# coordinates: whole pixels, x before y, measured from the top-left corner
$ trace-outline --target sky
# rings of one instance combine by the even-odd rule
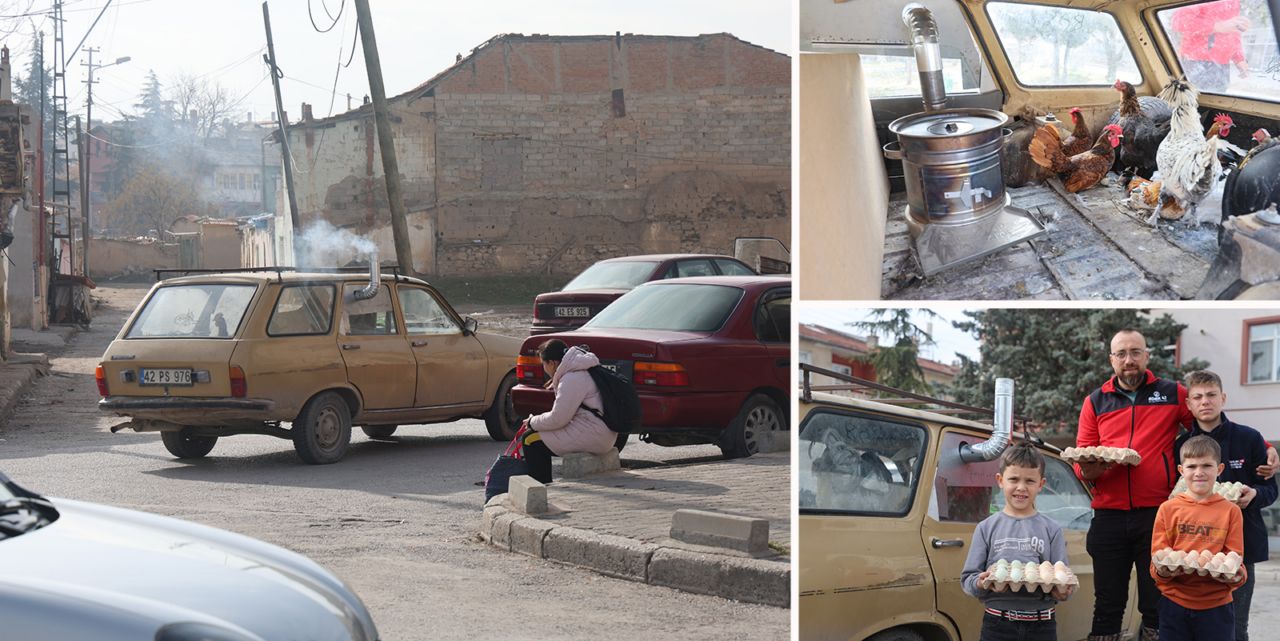
[[[963,354],[972,359],[978,359],[979,349],[977,341],[967,334],[954,328],[950,321],[968,320],[962,310],[950,308],[934,311],[940,315],[930,321],[917,314],[913,314],[913,319],[919,327],[924,327],[931,321],[933,328],[932,334],[935,344],[924,348],[922,355],[935,361],[949,364],[958,359],[955,354]],[[817,303],[805,301],[799,307],[798,321],[803,324],[814,324],[861,336],[866,333],[843,323],[868,319],[871,309],[853,304],[821,302]]]
[[[792,50],[791,3],[784,0],[652,0],[644,3],[613,0],[572,0],[445,2],[438,0],[371,0],[371,11],[387,96],[405,93],[453,64],[457,54],[465,55],[497,34],[611,35],[617,32],[650,35],[692,35],[727,32],[757,45],[786,53]],[[276,108],[263,57],[266,41],[261,0],[113,0],[91,32],[90,27],[107,0],[66,0],[64,6],[66,48],[73,49],[84,37],[84,47],[98,47],[95,65],[129,56],[131,61],[95,71],[94,122],[117,119],[121,113],[132,113],[147,73],[153,69],[163,84],[180,74],[199,75],[225,86],[239,102],[238,115],[267,121]],[[316,118],[346,111],[349,92],[353,109],[370,92],[359,42],[349,67],[341,67],[352,53],[356,19],[353,0],[271,0],[269,6],[277,63],[282,71],[283,104],[292,122],[301,117],[301,102],[311,103]],[[54,0],[0,0],[0,33],[10,50],[14,71],[24,75],[28,69],[33,27],[45,31],[46,59],[52,60],[53,21],[46,16]],[[86,55],[82,50],[68,66],[67,86],[72,113],[84,112]],[[328,32],[318,33],[307,13],[309,5],[317,27]]]

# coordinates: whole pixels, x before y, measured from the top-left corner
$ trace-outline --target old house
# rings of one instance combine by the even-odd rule
[[[799,327],[799,362],[809,364],[839,373],[876,382],[877,376],[875,367],[864,359],[874,351],[877,345],[875,336],[867,337],[858,336],[820,325],[801,323]],[[939,392],[953,381],[958,371],[958,367],[942,363],[921,356],[916,359],[926,382]],[[843,382],[826,376],[816,375],[813,381],[818,384],[837,384]]]
[[[601,258],[625,254],[686,251],[732,252],[735,236],[772,236],[790,245],[790,58],[723,33],[688,37],[630,35],[562,36],[508,34],[495,37],[422,85],[388,100],[416,269],[429,273],[573,272]],[[290,145],[295,164],[300,226],[319,219],[375,240],[383,256],[395,256],[371,104],[352,111],[324,119],[313,119],[305,106],[302,122],[290,127]],[[283,204],[276,225],[286,229],[290,218]]]

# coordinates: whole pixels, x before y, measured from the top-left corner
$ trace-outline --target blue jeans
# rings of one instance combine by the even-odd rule
[[[1057,620],[1041,621],[1010,621],[985,612],[980,634],[979,641],[1057,641]]]
[[[1235,641],[1248,641],[1248,623],[1249,611],[1255,583],[1254,571],[1255,563],[1246,563],[1247,581],[1233,593],[1233,601],[1235,608]]]
[[[1158,606],[1160,623],[1159,632],[1159,641],[1231,641],[1235,632],[1234,602],[1206,610],[1192,610],[1184,607],[1163,596]]]

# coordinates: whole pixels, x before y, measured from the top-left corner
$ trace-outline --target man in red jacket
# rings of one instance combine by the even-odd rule
[[[1230,66],[1234,63],[1241,77],[1248,77],[1248,65],[1243,53],[1241,34],[1251,27],[1249,19],[1240,14],[1240,0],[1219,0],[1179,8],[1174,11],[1171,25],[1173,30],[1179,34],[1178,56],[1189,81],[1201,91],[1225,93],[1230,80]]]
[[[1156,641],[1159,627],[1157,609],[1160,594],[1148,570],[1153,526],[1158,508],[1169,496],[1178,477],[1173,447],[1180,425],[1190,427],[1196,422],[1187,405],[1187,390],[1177,382],[1159,378],[1147,369],[1150,354],[1143,335],[1135,329],[1122,329],[1110,340],[1110,361],[1115,375],[1085,399],[1080,412],[1077,440],[1078,447],[1099,445],[1134,449],[1142,457],[1138,466],[1116,465],[1108,463],[1078,464],[1077,474],[1092,486],[1094,515],[1085,546],[1093,561],[1095,592],[1093,623],[1089,641],[1120,641],[1131,568],[1138,567],[1138,607],[1143,619],[1142,641]],[[1275,449],[1268,449],[1268,466],[1259,466],[1259,474],[1271,477],[1278,461]]]

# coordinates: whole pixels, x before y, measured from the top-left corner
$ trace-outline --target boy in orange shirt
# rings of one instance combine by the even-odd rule
[[[1189,489],[1163,503],[1158,510],[1153,531],[1151,553],[1167,548],[1183,551],[1208,549],[1212,553],[1233,551],[1243,556],[1243,516],[1238,506],[1213,492],[1214,481],[1223,470],[1220,447],[1211,437],[1201,435],[1188,439],[1181,449],[1181,463],[1178,468]],[[1243,563],[1235,576],[1223,579],[1195,574],[1181,574],[1151,563],[1150,572],[1163,596],[1158,606],[1160,641],[1206,641],[1232,638],[1234,634],[1234,610],[1231,592],[1243,584],[1246,572]]]

